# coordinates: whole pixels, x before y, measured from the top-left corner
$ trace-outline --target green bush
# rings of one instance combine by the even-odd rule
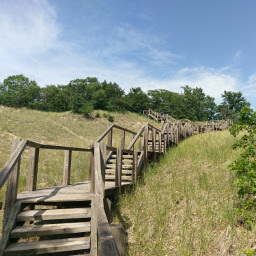
[[[244,149],[244,150],[235,161],[230,164],[229,167],[231,170],[236,172],[236,178],[235,183],[238,187],[238,193],[239,197],[243,200],[239,208],[239,212],[243,217],[246,223],[250,223],[251,221],[255,220],[255,209],[256,203],[254,197],[256,194],[256,113],[246,105],[241,111],[236,124],[229,129],[232,135],[235,137],[241,132],[244,133],[242,137],[234,143],[232,147],[235,149],[240,148]]]
[[[108,118],[108,115],[105,113],[103,113],[103,117]]]
[[[100,118],[100,113],[98,111],[96,114],[96,118]]]
[[[114,117],[110,115],[108,117],[108,121],[111,122],[115,121],[114,120]]]
[[[93,107],[91,105],[87,104],[83,104],[83,106],[79,109],[79,113],[83,114],[85,118],[86,117],[89,117],[91,112],[93,111]]]

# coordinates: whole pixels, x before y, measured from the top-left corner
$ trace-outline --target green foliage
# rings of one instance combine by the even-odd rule
[[[244,97],[242,96],[242,92],[238,92],[224,91],[224,94],[221,95],[223,99],[222,103],[218,106],[217,111],[217,115],[219,119],[236,119],[244,106],[250,106],[250,103],[246,101]]]
[[[225,118],[235,118],[238,112],[245,103],[247,103],[241,93],[231,92],[225,91],[222,97],[224,98],[223,103],[217,107],[212,97],[205,95],[202,88],[192,88],[187,85],[183,87],[183,93],[178,93],[160,89],[156,90],[149,90],[147,94],[139,87],[131,88],[128,94],[125,94],[118,84],[104,81],[101,84],[96,77],[88,77],[84,79],[78,79],[72,80],[66,85],[47,85],[46,87],[40,88],[35,81],[31,81],[26,77],[22,75],[15,76],[10,76],[0,83],[0,104],[13,107],[26,107],[38,110],[46,111],[59,112],[70,110],[75,113],[87,114],[91,108],[96,109],[125,112],[127,110],[137,113],[142,113],[143,110],[150,108],[158,112],[168,114],[177,119],[189,119],[193,121],[200,121]],[[216,117],[216,109],[219,113]]]
[[[100,118],[100,113],[98,111],[95,116],[96,118]]]
[[[108,115],[105,113],[103,113],[103,117],[108,118]]]
[[[255,208],[256,204],[252,197],[256,195],[256,147],[255,143],[256,127],[256,112],[255,112],[246,105],[241,111],[236,124],[229,129],[232,135],[236,137],[240,132],[244,132],[241,138],[237,142],[233,144],[233,149],[240,148],[245,149],[236,160],[229,165],[229,168],[234,171],[236,171],[237,177],[235,183],[238,187],[238,195],[245,200],[241,205],[240,209],[240,213],[244,216],[247,222],[254,218]]]
[[[79,113],[83,114],[85,117],[89,117],[90,113],[93,111],[93,107],[91,105],[84,103],[82,107],[79,109]]]
[[[184,91],[183,93],[184,97],[184,108],[183,112],[186,118],[187,118],[193,121],[206,120],[210,120],[214,119],[214,117],[216,105],[213,98],[209,96],[206,96],[202,89],[202,88],[195,87],[197,88],[192,88],[186,85],[187,86],[182,87]]]
[[[112,115],[108,115],[108,121],[110,122],[114,122],[114,117]]]
[[[22,75],[17,75],[15,76],[10,76],[3,81],[3,84],[0,84],[0,104],[13,107],[20,107],[24,106],[27,107],[39,98],[40,87],[37,85],[35,81],[31,81],[26,77]]]
[[[256,253],[253,249],[249,249],[244,251],[245,255],[251,256],[255,256],[256,254]]]
[[[132,112],[140,113],[141,112],[149,107],[150,103],[150,99],[146,93],[144,93],[140,87],[135,87],[137,88],[131,88],[130,91],[125,97],[127,103],[128,109],[129,110]]]

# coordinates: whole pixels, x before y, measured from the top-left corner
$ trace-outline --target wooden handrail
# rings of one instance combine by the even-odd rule
[[[31,141],[27,141],[27,145],[30,147],[37,148],[47,149],[64,150],[81,151],[87,152],[91,152],[93,150],[90,148],[91,149],[87,148],[72,147],[66,146],[50,145],[41,144]]]
[[[131,150],[134,145],[138,139],[139,138],[140,138],[142,133],[144,132],[145,128],[146,125],[144,125],[139,131],[131,142],[129,146],[128,145],[128,150]]]
[[[5,165],[0,173],[0,189],[1,189],[7,180],[13,169],[16,163],[17,163],[23,152],[27,146],[27,140],[21,140],[17,147]]]

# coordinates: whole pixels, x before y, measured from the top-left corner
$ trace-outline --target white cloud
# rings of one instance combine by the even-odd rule
[[[160,39],[146,33],[138,31],[129,25],[123,24],[113,31],[113,38],[106,47],[90,49],[62,40],[62,28],[58,21],[56,12],[49,2],[32,0],[28,1],[19,0],[11,1],[1,0],[0,5],[0,54],[1,58],[0,67],[0,82],[9,75],[18,74],[23,74],[35,80],[42,86],[49,84],[66,84],[72,79],[90,76],[98,77],[100,81],[104,80],[116,82],[127,91],[130,87],[141,86],[143,90],[158,89],[166,89],[177,92],[182,91],[181,86],[188,85],[192,87],[202,87],[206,94],[215,97],[218,103],[224,90],[236,91],[240,89],[249,96],[256,91],[256,74],[252,74],[244,85],[248,88],[243,91],[242,83],[233,68],[229,66],[218,69],[203,67],[185,67],[175,72],[173,69],[169,78],[157,79],[152,74],[148,75],[147,67],[139,65],[135,59],[129,60],[122,56],[127,53],[140,55],[153,65],[168,65],[179,61],[182,57],[164,48],[165,42]],[[238,51],[235,55],[239,57],[243,53]],[[83,47],[83,53],[79,52]]]

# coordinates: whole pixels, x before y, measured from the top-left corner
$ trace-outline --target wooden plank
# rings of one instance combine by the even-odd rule
[[[91,209],[89,208],[73,208],[67,209],[69,208],[65,209],[61,209],[33,210],[23,211],[19,213],[17,217],[17,221],[26,221],[45,220],[51,220],[70,219],[91,218]]]
[[[134,151],[133,158],[133,162],[132,177],[132,182],[136,182],[137,180],[137,173],[138,175],[137,170],[138,172],[137,168],[138,154],[138,152],[136,151]]]
[[[91,152],[91,149],[86,148],[72,147],[65,146],[51,145],[47,145],[36,143],[31,141],[27,141],[27,145],[31,147],[38,148],[47,149],[64,150],[80,151],[87,152]]]
[[[22,207],[22,206],[21,202],[16,202],[13,208],[10,216],[7,223],[6,224],[3,230],[2,237],[0,241],[0,255],[3,255],[3,253],[5,249],[8,245],[10,241],[10,234],[12,230],[16,224],[16,218],[17,214],[21,211]]]
[[[39,148],[32,148],[31,146],[30,151],[30,159],[29,166],[28,183],[28,190],[31,191],[36,190],[37,180],[38,171],[39,153]]]
[[[90,232],[90,222],[76,222],[72,223],[63,223],[51,224],[35,225],[19,226],[14,228],[11,233],[11,238],[29,237],[34,236],[55,235],[64,234],[68,234],[81,233],[86,232],[86,233]]]
[[[111,174],[115,175],[116,171],[116,169],[106,169],[106,174]],[[133,170],[132,169],[130,170],[122,170],[122,173],[126,175],[128,174],[132,174]]]
[[[37,195],[35,196],[32,191],[31,195],[26,194],[22,196],[18,195],[18,200],[23,202],[24,203],[40,203],[59,202],[63,202],[82,201],[90,201],[94,196],[94,195],[90,193],[86,194],[81,193],[73,194],[68,193],[64,194],[48,195]]]
[[[13,207],[15,203],[17,198],[18,184],[19,175],[20,169],[20,156],[16,164],[13,168],[12,172],[9,177],[8,179],[6,192],[5,205],[3,223],[3,230],[7,222]],[[20,140],[14,140],[12,144],[11,152],[11,156],[13,155],[18,146],[20,142]]]
[[[12,154],[11,156],[5,165],[0,173],[0,189],[2,188],[9,176],[13,170],[14,167],[19,160],[20,157],[25,149],[27,145],[27,141],[25,140],[21,140],[15,150]]]
[[[95,141],[95,143],[99,143],[103,138],[104,140],[104,137],[108,134],[111,129],[112,131],[112,128],[116,125],[113,124],[111,125],[110,125],[106,131]]]
[[[170,125],[171,124],[167,123],[167,128],[166,126],[167,134],[167,139],[166,137],[167,141],[167,147],[171,146],[170,145]]]
[[[123,130],[121,130],[121,149],[124,149],[125,147],[125,131]]]
[[[117,152],[117,156],[116,171],[116,184],[121,190],[121,184],[122,168],[122,149],[118,148]]]
[[[95,172],[94,157],[94,149],[92,145],[91,147],[93,148],[93,150],[90,155],[90,159],[89,172],[89,179],[91,183],[90,184],[90,192],[94,193],[95,191]]]
[[[95,199],[94,199],[91,204],[91,209],[92,213],[91,220],[91,248],[90,252],[91,256],[97,256],[97,227],[98,223],[97,218],[97,211],[95,209]]]
[[[121,181],[132,181],[132,175],[126,176],[127,175],[122,175],[120,178]],[[107,173],[106,178],[106,180],[113,180],[114,182],[115,178],[115,175],[108,175]],[[118,187],[120,188],[119,185]]]
[[[149,128],[148,130],[149,125],[148,124],[145,126],[144,135],[144,167],[146,166],[148,159],[148,136]]]
[[[42,254],[53,253],[69,251],[81,250],[90,249],[90,238],[88,237],[78,237],[76,238],[57,239],[53,240],[46,240],[34,242],[20,243],[14,244],[10,244],[8,248],[5,250],[4,255],[9,256],[16,256],[29,255]]]
[[[131,161],[131,164],[123,164],[123,160],[122,162],[122,168],[125,169],[132,169],[133,166]],[[116,164],[107,164],[106,167],[109,168],[115,168]]]
[[[69,185],[70,183],[71,164],[72,155],[72,151],[70,150],[65,150],[64,159],[63,177],[63,185]]]
[[[107,145],[108,147],[112,147],[113,133],[113,127],[110,131],[109,129],[108,138]],[[112,151],[108,150],[108,154]]]
[[[146,125],[144,125],[135,136],[133,140],[131,142],[127,149],[131,149],[135,146],[134,145],[138,139],[139,137],[140,141],[140,146],[139,146],[141,149],[141,136],[144,130]]]

